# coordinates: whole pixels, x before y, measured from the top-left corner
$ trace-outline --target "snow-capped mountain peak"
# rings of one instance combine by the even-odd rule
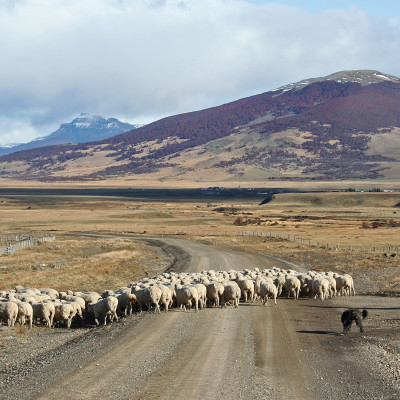
[[[69,143],[74,144],[102,140],[133,129],[141,126],[139,125],[133,125],[128,123],[122,122],[115,118],[103,118],[103,117],[86,113],[82,113],[71,122],[61,124],[59,129],[48,135],[37,138],[28,143],[4,147],[0,148],[0,155],[10,154],[17,151],[40,147],[44,146],[64,144]]]
[[[316,82],[331,81],[335,81],[339,83],[347,83],[351,82],[358,83],[364,86],[381,82],[385,81],[400,82],[400,77],[395,76],[382,73],[378,71],[374,70],[344,70],[329,75],[324,77],[320,77],[307,79],[280,87],[273,91],[281,91],[283,92],[299,90],[311,84]]]

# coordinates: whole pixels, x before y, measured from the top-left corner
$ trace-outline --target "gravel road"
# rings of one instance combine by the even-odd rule
[[[275,307],[272,301],[263,307],[260,302],[241,304],[238,309],[205,309],[198,312],[175,310],[159,315],[146,312],[140,315],[133,315],[111,325],[96,328],[58,329],[35,328],[27,334],[23,341],[10,338],[0,351],[2,362],[0,374],[0,399],[7,399],[214,399],[336,399],[398,399],[400,394],[400,302],[398,298],[364,296],[337,298],[326,301],[279,299]],[[161,246],[173,258],[172,269],[193,272],[208,269],[221,269],[267,268],[273,266],[289,268],[284,261],[263,255],[220,248],[184,239],[164,238],[151,240],[153,245]],[[365,333],[361,334],[354,327],[349,335],[341,336],[340,314],[347,307],[369,308],[370,318],[365,321]]]

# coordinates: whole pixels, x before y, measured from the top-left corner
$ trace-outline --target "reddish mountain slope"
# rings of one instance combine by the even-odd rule
[[[256,180],[275,179],[321,179],[376,178],[395,173],[399,167],[400,157],[393,157],[393,147],[389,157],[385,152],[376,153],[371,143],[381,139],[386,142],[393,140],[394,147],[400,145],[398,138],[400,130],[400,79],[381,74],[376,71],[345,71],[334,75],[335,79],[329,77],[306,81],[209,109],[169,117],[126,133],[101,141],[77,145],[53,146],[24,151],[0,157],[0,174],[7,177],[20,177],[31,179],[96,179],[114,176],[127,176],[144,175],[162,179],[177,176],[192,179],[203,172],[215,174],[216,179],[227,179],[237,177],[248,180],[252,175]]]

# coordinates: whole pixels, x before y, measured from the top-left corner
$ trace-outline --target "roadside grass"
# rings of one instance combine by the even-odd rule
[[[400,290],[400,254],[384,255],[382,251],[334,250],[335,245],[376,247],[399,246],[400,227],[380,226],[376,229],[363,229],[363,224],[375,221],[400,221],[400,209],[394,206],[400,202],[400,195],[396,193],[297,193],[276,195],[271,202],[260,206],[257,200],[251,201],[238,199],[222,202],[217,197],[195,202],[160,202],[129,200],[125,198],[68,197],[62,196],[49,198],[1,197],[1,233],[55,234],[57,240],[21,250],[12,255],[0,256],[0,288],[10,288],[16,285],[42,287],[53,287],[58,290],[95,290],[114,289],[162,270],[165,261],[160,251],[137,241],[127,239],[109,238],[100,239],[70,235],[78,232],[139,236],[182,235],[216,244],[269,254],[292,261],[308,269],[333,270],[347,272],[358,278],[370,273],[371,281],[366,286],[370,292],[396,292]],[[322,245],[316,246],[280,239],[252,236],[238,236],[238,231],[273,232],[279,234],[290,235]],[[242,226],[235,226],[234,222],[239,216],[253,222]]]
[[[0,260],[3,267],[0,271],[0,288],[12,288],[19,284],[25,287],[51,287],[57,290],[69,290],[81,291],[90,290],[101,291],[108,288],[113,289],[127,285],[131,282],[140,279],[152,270],[153,266],[161,261],[161,257],[155,249],[138,242],[127,239],[114,239],[108,238],[100,239],[83,237],[78,239],[72,239],[68,237],[58,236],[55,242],[45,242],[36,247],[26,248],[8,256],[2,256]]]

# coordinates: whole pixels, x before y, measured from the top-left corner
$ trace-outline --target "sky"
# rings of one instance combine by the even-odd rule
[[[397,1],[341,0],[278,1],[256,0],[0,0],[0,145],[27,142],[55,131],[61,123],[69,122],[82,112],[121,119],[136,124],[148,123],[164,117],[211,107],[274,89],[286,84],[350,69],[371,69],[400,76],[400,8]]]

